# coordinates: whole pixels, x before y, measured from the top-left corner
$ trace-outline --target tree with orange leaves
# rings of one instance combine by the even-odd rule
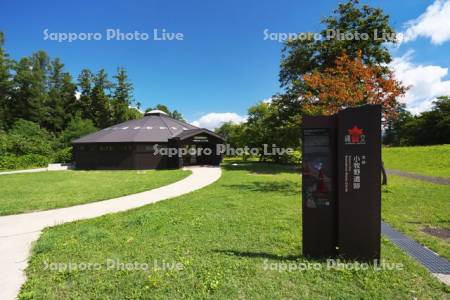
[[[357,106],[365,104],[381,104],[383,109],[383,120],[385,121],[396,117],[398,104],[399,106],[398,98],[404,95],[407,88],[394,78],[393,72],[385,67],[365,64],[362,59],[360,51],[356,58],[352,59],[345,53],[337,58],[333,67],[326,68],[322,71],[314,71],[303,76],[304,83],[307,91],[304,95],[303,100],[305,110],[313,114],[317,113],[326,114],[333,114],[344,108]]]

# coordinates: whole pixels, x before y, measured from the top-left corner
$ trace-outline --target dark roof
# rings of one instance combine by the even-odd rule
[[[183,140],[189,138],[198,134],[204,133],[210,135],[211,135],[219,139],[224,140],[224,138],[214,132],[204,128],[197,128],[195,129],[185,130],[174,136],[172,137],[174,138],[178,138],[181,140]]]
[[[174,137],[184,139],[192,136],[198,133],[206,133],[217,137],[223,140],[223,138],[211,131],[197,127],[181,121],[174,119],[163,113],[159,112],[147,113],[142,119],[132,120],[106,128],[96,132],[72,141],[73,144],[82,143],[104,143],[127,142],[165,142]]]

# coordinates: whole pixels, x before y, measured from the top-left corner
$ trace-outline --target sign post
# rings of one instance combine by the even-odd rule
[[[339,256],[349,259],[354,259],[364,261],[371,261],[380,257],[381,201],[381,105],[365,105],[360,107],[346,109],[333,116],[305,117],[303,121],[303,168],[302,175],[303,189],[302,193],[303,201],[303,255],[317,258]]]

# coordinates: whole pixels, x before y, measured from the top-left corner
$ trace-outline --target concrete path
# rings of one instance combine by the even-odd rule
[[[202,188],[218,180],[221,175],[221,167],[201,167],[197,166],[186,168],[192,171],[191,175],[180,181],[158,188],[149,191],[113,199],[65,208],[15,215],[0,217],[0,300],[6,300],[15,299],[25,279],[24,271],[27,266],[32,243],[37,240],[42,230],[47,227],[77,220],[93,218],[106,214],[124,211],[171,198],[185,194]]]
[[[410,173],[398,170],[388,170],[390,169],[386,170],[387,173],[404,177],[420,180],[437,184],[450,185],[450,179],[443,178],[441,177],[437,177]]]
[[[28,173],[32,173],[48,171],[48,168],[36,168],[34,169],[19,170],[11,171],[0,172],[0,175],[6,175],[17,174]]]
[[[57,163],[55,164],[49,164],[48,167],[42,168],[26,169],[22,170],[8,171],[0,172],[0,175],[23,174],[21,173],[32,173],[50,171],[61,171],[70,170],[72,167],[72,165],[67,163],[61,164],[62,163]]]

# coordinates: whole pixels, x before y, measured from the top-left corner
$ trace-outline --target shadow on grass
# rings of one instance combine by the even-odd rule
[[[296,165],[286,165],[267,162],[260,162],[236,160],[236,161],[227,160],[222,164],[222,168],[229,171],[248,171],[252,173],[261,174],[268,174],[291,173],[296,173],[300,174],[300,166]]]
[[[328,258],[312,258],[307,256],[301,255],[278,255],[270,253],[262,252],[252,252],[232,250],[213,250],[213,252],[218,253],[224,254],[229,256],[233,256],[247,258],[251,258],[266,259],[282,261],[311,261],[315,262],[322,263],[326,262]]]
[[[294,261],[295,260],[305,259],[305,257],[301,255],[292,255],[282,256],[274,254],[262,252],[250,252],[231,250],[213,250],[213,252],[220,253],[230,256],[235,256],[249,258],[262,258],[274,260],[279,260],[283,261],[290,260]]]
[[[239,190],[248,190],[254,192],[260,192],[265,193],[272,192],[281,193],[287,196],[296,195],[300,195],[301,191],[301,186],[300,188],[299,182],[290,181],[278,182],[270,182],[257,181],[253,182],[240,184],[235,184],[223,185],[227,188],[234,190],[234,191]]]

